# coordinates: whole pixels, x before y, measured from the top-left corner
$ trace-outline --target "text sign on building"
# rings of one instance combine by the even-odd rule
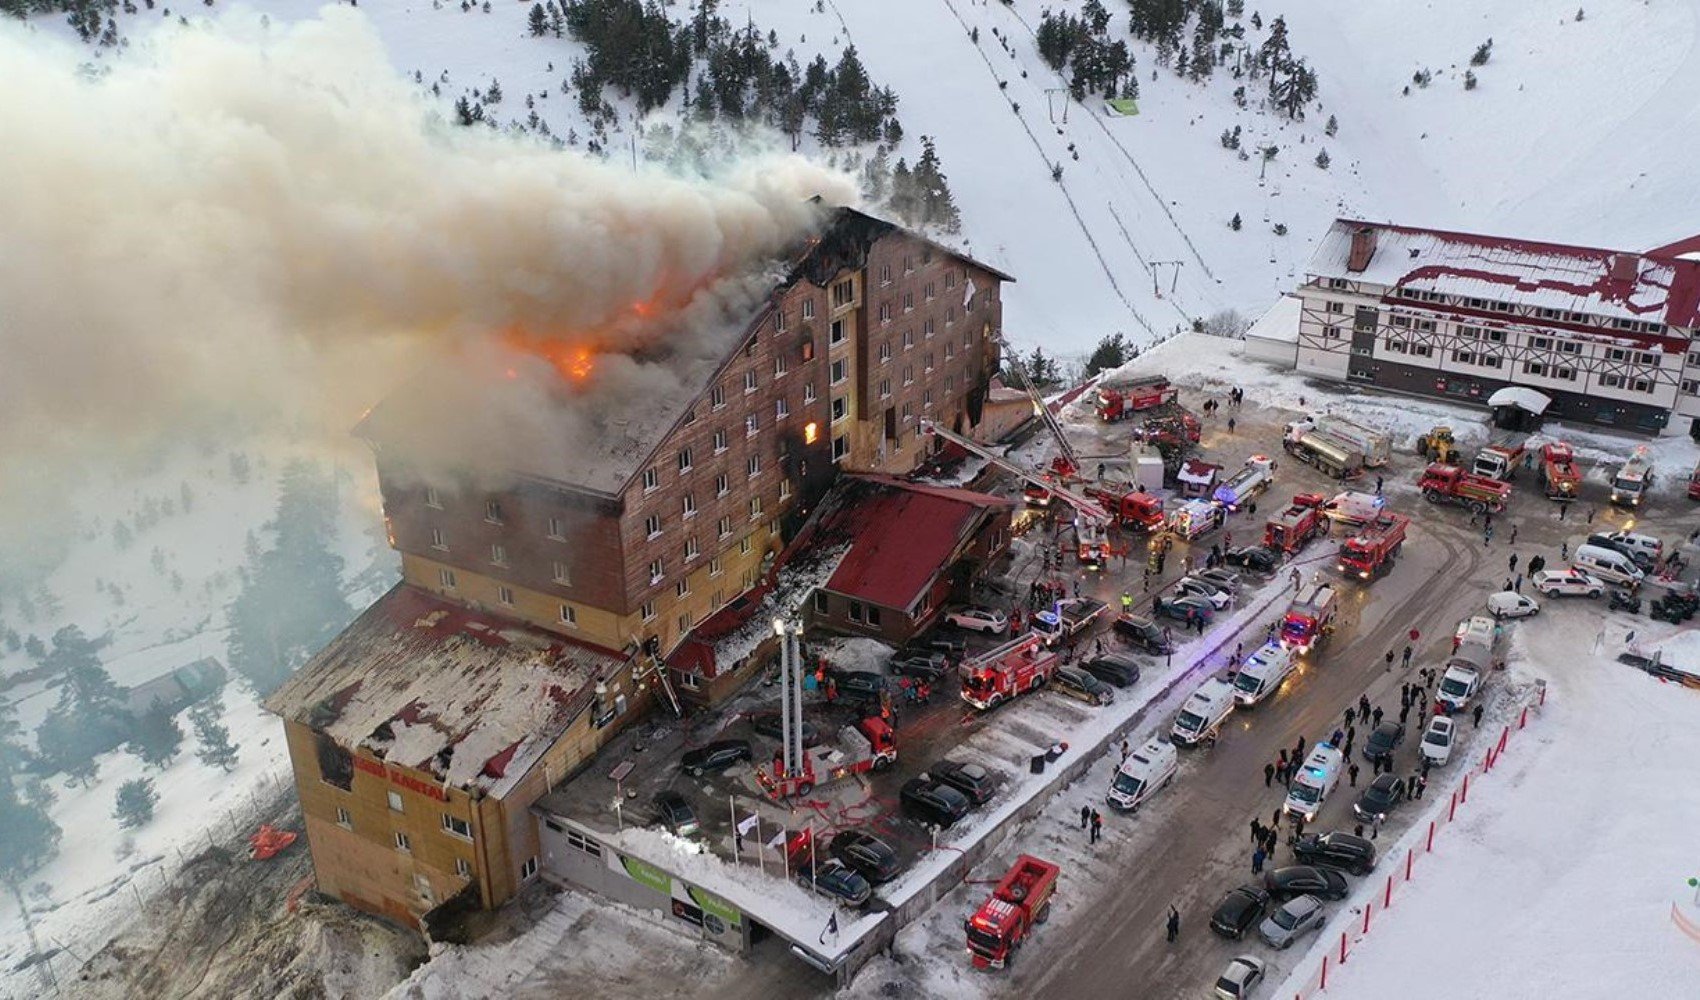
[[[398,770],[389,769],[382,763],[357,755],[352,759],[356,769],[375,776],[384,777],[396,785],[440,801],[449,801],[446,792],[438,785]]]

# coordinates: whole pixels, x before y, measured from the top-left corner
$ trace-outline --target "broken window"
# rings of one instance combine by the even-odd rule
[[[324,733],[316,733],[315,737],[317,757],[322,780],[345,791],[351,790],[353,767],[351,753],[337,743]]]

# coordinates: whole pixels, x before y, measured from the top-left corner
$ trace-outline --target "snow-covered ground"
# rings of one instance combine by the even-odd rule
[[[1700,826],[1700,798],[1694,794],[1694,761],[1700,753],[1700,691],[1661,681],[1615,661],[1629,630],[1639,631],[1643,647],[1657,647],[1673,627],[1601,612],[1590,602],[1546,609],[1538,619],[1515,626],[1513,673],[1537,673],[1549,682],[1545,708],[1511,742],[1490,773],[1472,781],[1468,804],[1420,859],[1421,875],[1397,890],[1392,908],[1375,915],[1371,933],[1352,948],[1345,966],[1331,968],[1326,997],[1426,998],[1441,994],[1507,998],[1598,1000],[1628,996],[1692,996],[1700,979],[1700,941],[1686,936],[1672,919],[1673,906],[1692,923],[1700,922],[1700,902],[1686,881],[1700,875],[1693,831]],[[1316,975],[1322,952],[1338,948],[1338,935],[1330,932],[1273,997],[1291,997]]]

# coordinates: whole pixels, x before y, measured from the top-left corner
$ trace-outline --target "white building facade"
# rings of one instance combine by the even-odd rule
[[[1533,388],[1553,399],[1549,417],[1655,436],[1668,427],[1692,431],[1688,418],[1700,417],[1700,262],[1656,251],[1642,254],[1446,232],[1337,219],[1311,259],[1301,288],[1296,370],[1300,373],[1426,396],[1485,402],[1498,388],[1514,385]]]

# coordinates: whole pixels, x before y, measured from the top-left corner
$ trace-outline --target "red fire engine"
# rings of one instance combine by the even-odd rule
[[[1059,656],[1045,647],[1043,635],[1031,633],[1001,645],[964,663],[961,696],[965,702],[981,710],[989,709],[1024,692],[1036,690],[1050,680],[1059,663]]]
[[[1425,498],[1434,503],[1453,503],[1465,506],[1476,512],[1489,511],[1497,513],[1503,510],[1511,492],[1510,484],[1499,480],[1466,472],[1460,467],[1432,462],[1422,473],[1417,486]]]
[[[1292,603],[1283,619],[1279,637],[1282,645],[1306,654],[1319,641],[1331,634],[1336,614],[1336,593],[1333,587],[1325,584],[1316,584],[1305,587]]]
[[[1009,870],[977,912],[965,922],[967,950],[975,968],[1004,968],[1036,925],[1046,921],[1060,870],[1058,865],[1023,854]]]
[[[1546,497],[1557,500],[1574,500],[1578,497],[1582,479],[1582,475],[1575,463],[1571,448],[1564,442],[1555,441],[1544,444],[1541,449],[1539,478]]]
[[[776,753],[771,776],[758,766],[755,770],[757,780],[769,796],[777,800],[797,795],[807,795],[817,787],[872,770],[883,770],[897,760],[897,750],[894,732],[888,723],[876,716],[862,719],[854,727],[846,726],[841,730],[835,743],[806,748],[799,769],[790,775],[785,772],[782,757]]]
[[[1155,495],[1138,490],[1124,494],[1100,487],[1087,486],[1082,492],[1099,503],[1124,526],[1149,532],[1160,529],[1165,522],[1162,500]]]
[[[1389,512],[1366,524],[1340,547],[1338,567],[1341,572],[1367,580],[1390,569],[1395,558],[1401,550],[1410,519],[1402,514]]]
[[[1100,385],[1097,389],[1096,411],[1100,419],[1109,422],[1125,419],[1135,413],[1153,408],[1175,401],[1179,392],[1162,376],[1149,376],[1137,380],[1109,385]]]
[[[1283,511],[1271,517],[1266,524],[1264,543],[1266,547],[1291,554],[1300,550],[1313,538],[1327,533],[1328,523],[1323,512],[1324,497],[1319,494],[1306,493],[1294,496],[1290,505]]]

